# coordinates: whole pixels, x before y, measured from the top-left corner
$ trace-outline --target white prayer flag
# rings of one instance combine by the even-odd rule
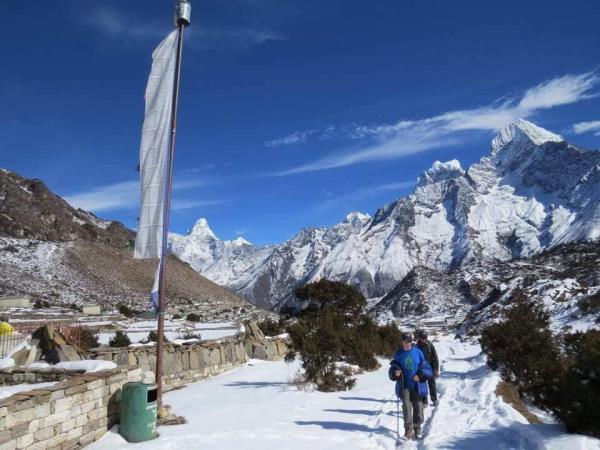
[[[161,256],[166,196],[167,166],[170,135],[177,43],[177,29],[166,37],[155,50],[152,55],[153,61],[145,95],[145,113],[142,132],[140,152],[141,202],[135,248],[134,259],[156,258]]]

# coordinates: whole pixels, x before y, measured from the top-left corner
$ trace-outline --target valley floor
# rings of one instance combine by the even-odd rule
[[[387,377],[387,361],[379,370],[359,376],[353,391],[338,393],[302,392],[287,384],[299,367],[298,363],[287,365],[283,362],[253,361],[245,366],[220,376],[197,382],[183,389],[166,393],[166,403],[172,405],[175,413],[187,417],[188,424],[159,428],[160,438],[145,443],[129,444],[118,435],[116,428],[90,448],[114,450],[136,448],[163,450],[172,449],[254,449],[258,450],[281,449],[395,449],[396,427],[396,405],[392,384]],[[436,345],[442,364],[442,375],[439,380],[440,402],[438,408],[428,407],[425,411],[424,439],[417,442],[403,442],[403,448],[418,449],[579,449],[584,450],[600,449],[600,440],[577,435],[568,435],[556,424],[530,425],[520,413],[494,394],[500,376],[486,368],[484,355],[476,342],[460,342],[449,336],[441,336]]]

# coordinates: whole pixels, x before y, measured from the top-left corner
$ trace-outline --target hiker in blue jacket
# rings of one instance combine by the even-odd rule
[[[396,394],[402,401],[402,407],[405,431],[404,439],[414,439],[421,436],[421,427],[423,420],[423,407],[422,398],[423,394],[427,397],[427,379],[433,376],[431,369],[421,350],[412,344],[412,335],[409,333],[403,333],[402,338],[402,348],[397,351],[390,363],[389,376],[391,380],[396,381]]]

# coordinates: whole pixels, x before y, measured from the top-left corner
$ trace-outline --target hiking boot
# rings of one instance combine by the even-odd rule
[[[422,436],[421,428],[419,427],[414,427],[413,431],[414,437],[414,439],[420,439]]]
[[[410,440],[415,439],[415,434],[413,430],[409,428],[407,428],[405,432],[404,438],[407,440]]]

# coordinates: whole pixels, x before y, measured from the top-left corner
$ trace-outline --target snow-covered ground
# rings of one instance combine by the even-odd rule
[[[4,399],[9,397],[17,393],[29,391],[33,389],[39,389],[50,386],[56,383],[53,382],[43,382],[45,383],[29,384],[23,384],[8,386],[4,386],[0,387],[0,399]]]
[[[186,334],[200,334],[203,341],[208,340],[212,340],[235,336],[240,330],[240,326],[233,322],[220,322],[194,323],[171,320],[165,320],[165,335],[168,340],[177,342],[181,341],[182,336]],[[157,326],[154,320],[123,323],[121,329],[126,332],[132,343],[139,343],[147,339],[150,331],[155,331]],[[115,333],[108,333],[98,333],[99,344],[103,345],[107,345]]]
[[[287,365],[283,362],[252,361],[245,366],[214,378],[197,382],[183,389],[167,393],[165,402],[173,406],[174,412],[187,418],[188,424],[159,428],[160,437],[152,441],[130,445],[118,435],[116,428],[90,448],[115,450],[132,448],[157,449],[254,449],[259,450],[282,449],[394,449],[396,433],[396,405],[392,384],[387,377],[387,362],[379,370],[359,376],[356,387],[352,391],[337,393],[303,392],[287,384],[299,367],[298,363]],[[557,449],[600,450],[600,440],[577,435],[568,435],[556,424],[532,425],[519,413],[494,394],[500,375],[487,369],[479,345],[475,342],[462,343],[443,335],[436,344],[442,363],[442,376],[439,380],[440,402],[438,408],[427,407],[423,441],[404,443],[404,448],[423,449]]]

